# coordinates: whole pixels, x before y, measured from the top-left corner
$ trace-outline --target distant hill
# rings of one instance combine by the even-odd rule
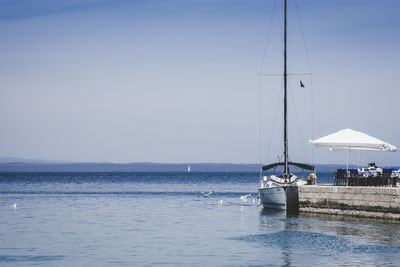
[[[0,157],[0,163],[14,163],[18,162],[23,163],[36,163],[34,164],[41,163],[46,163],[50,164],[53,163],[72,163],[69,161],[62,161],[50,160],[32,159],[28,159],[16,157]]]
[[[0,162],[0,172],[186,172],[189,164],[192,172],[257,172],[261,169],[259,164],[243,164],[221,163],[178,163],[174,164],[156,163],[84,163],[62,163],[41,161],[21,162]],[[343,168],[343,165],[331,164],[316,164],[316,172],[332,172],[338,168]]]

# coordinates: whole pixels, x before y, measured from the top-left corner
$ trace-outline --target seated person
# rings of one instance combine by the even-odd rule
[[[372,162],[368,164],[368,169],[370,173],[374,176],[378,176],[382,173],[382,169],[376,166],[375,162]]]
[[[368,164],[368,168],[377,168],[375,162],[372,162]]]

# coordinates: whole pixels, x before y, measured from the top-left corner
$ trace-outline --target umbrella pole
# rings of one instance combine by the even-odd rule
[[[348,176],[349,162],[349,146],[347,149],[347,157],[346,172],[346,178]],[[348,179],[346,179],[346,187],[348,184]]]
[[[362,151],[361,158],[362,156],[361,160],[362,158],[362,168],[364,168],[364,151]]]

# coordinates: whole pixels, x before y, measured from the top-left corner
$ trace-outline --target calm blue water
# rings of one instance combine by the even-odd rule
[[[400,266],[400,223],[396,222],[304,214],[288,218],[284,212],[264,210],[250,197],[247,202],[241,200],[240,196],[251,193],[256,194],[258,183],[257,174],[247,173],[32,173],[6,174],[2,173],[0,179],[0,266],[151,266],[155,265],[184,266],[310,266],[318,265],[331,266]],[[332,183],[331,174],[319,174],[319,182]],[[200,191],[214,190],[213,197],[203,198]],[[16,208],[10,207],[11,203],[18,203]]]

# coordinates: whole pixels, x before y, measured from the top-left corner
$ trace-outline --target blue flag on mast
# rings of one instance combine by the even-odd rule
[[[305,87],[301,80],[300,81],[300,87],[305,88]]]

